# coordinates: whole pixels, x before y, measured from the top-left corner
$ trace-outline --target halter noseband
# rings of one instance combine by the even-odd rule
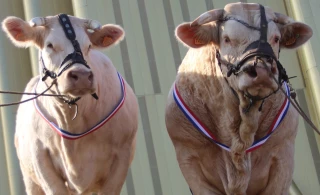
[[[72,25],[68,16],[69,15],[63,14],[59,14],[58,17],[60,23],[67,38],[69,39],[73,46],[74,50],[74,52],[67,55],[60,65],[58,73],[56,73],[47,69],[43,60],[41,53],[40,54],[40,63],[42,64],[43,70],[43,74],[42,81],[46,81],[47,77],[52,77],[50,78],[55,79],[58,77],[69,68],[76,63],[84,65],[86,68],[90,69],[90,67],[88,66],[86,61],[83,56],[79,43],[76,39],[76,35]],[[63,99],[64,102],[70,105],[76,105],[76,103],[80,98],[81,97],[77,97],[77,98],[69,100],[65,99]],[[91,95],[96,99],[98,99],[98,97],[96,93],[95,93]]]
[[[220,21],[224,22],[228,20],[234,20],[242,24],[248,28],[253,30],[257,30],[260,31],[260,39],[253,42],[247,46],[242,55],[240,60],[237,65],[227,62],[222,60],[220,54],[218,50],[216,50],[216,57],[218,61],[219,66],[221,66],[222,62],[226,64],[227,68],[228,68],[227,77],[230,77],[232,74],[237,75],[240,71],[241,68],[247,60],[251,58],[256,57],[256,59],[255,64],[257,61],[257,59],[266,58],[268,58],[276,61],[278,70],[279,72],[279,83],[282,83],[283,81],[288,82],[288,77],[285,70],[274,53],[272,48],[267,39],[268,26],[268,22],[266,18],[265,10],[264,6],[260,5],[260,11],[261,17],[260,28],[254,27],[243,21],[235,18],[228,18],[228,17]]]
[[[52,78],[53,79],[60,76],[60,75],[74,64],[78,63],[83,65],[89,69],[91,69],[90,68],[84,58],[78,41],[76,39],[76,35],[73,28],[68,16],[65,14],[59,14],[58,17],[61,25],[67,38],[69,39],[72,44],[74,48],[74,52],[67,55],[61,64],[59,68],[59,72],[56,74],[55,72],[48,70],[45,66],[42,56],[40,56],[41,61],[43,68],[43,72],[44,76],[42,77],[42,81],[45,81],[48,76]]]

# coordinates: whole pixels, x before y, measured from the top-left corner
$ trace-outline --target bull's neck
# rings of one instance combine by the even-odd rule
[[[119,101],[121,97],[121,85],[116,71],[113,66],[107,67],[98,67],[98,66],[92,69],[94,75],[97,82],[96,94],[100,97],[98,100],[94,99],[90,94],[85,95],[77,102],[78,108],[78,112],[76,118],[72,120],[75,114],[76,110],[76,106],[71,106],[71,109],[68,104],[64,103],[58,98],[42,97],[38,98],[38,104],[40,108],[43,113],[48,119],[56,124],[59,128],[69,132],[79,134],[84,132],[88,130],[97,124],[109,114]],[[44,83],[40,83],[40,85],[36,91],[41,91],[46,87]]]
[[[216,136],[226,144],[230,143],[230,133],[237,133],[243,120],[244,116],[242,112],[241,103],[239,97],[240,94],[236,95],[225,78],[222,74],[219,66],[215,62],[215,52],[212,46],[208,46],[200,49],[190,49],[179,68],[176,84],[180,94],[189,107],[202,121]],[[250,109],[250,112],[255,118],[251,120],[257,120],[257,136],[260,137],[264,135],[268,130],[268,128],[279,110],[284,100],[284,96],[279,90],[277,93],[266,99],[260,113],[257,108]],[[230,132],[225,129],[232,129],[233,132]],[[266,119],[268,119],[268,121],[261,122]]]

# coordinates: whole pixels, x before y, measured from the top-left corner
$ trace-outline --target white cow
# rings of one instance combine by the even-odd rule
[[[7,17],[2,24],[3,29],[14,44],[19,47],[36,46],[39,50],[40,57],[39,67],[44,70],[41,76],[37,76],[31,79],[26,88],[25,92],[35,92],[40,93],[53,83],[53,87],[46,93],[65,95],[60,97],[49,97],[41,96],[36,100],[20,105],[17,114],[15,144],[20,163],[27,194],[32,195],[44,194],[49,195],[88,194],[95,192],[102,195],[119,195],[133,157],[135,149],[135,140],[138,123],[138,110],[137,101],[134,93],[130,87],[117,72],[110,59],[96,49],[106,48],[116,44],[124,38],[124,30],[119,26],[110,24],[102,26],[96,21],[77,18],[72,16],[60,15],[41,18],[35,18],[28,23],[17,17]],[[66,35],[70,31],[73,26],[76,41],[68,39]],[[100,98],[96,101],[90,94],[97,94]],[[75,118],[76,108],[78,104],[78,112]],[[23,100],[31,97],[23,96]],[[62,26],[67,29],[65,34]],[[71,23],[65,23],[68,19]]]
[[[281,88],[289,95],[290,90],[286,82],[288,78],[282,66],[278,61],[280,48],[295,48],[306,42],[313,35],[310,27],[281,14],[273,12],[270,8],[255,4],[235,3],[226,5],[224,9],[217,9],[206,12],[190,23],[184,23],[178,26],[176,30],[177,39],[185,45],[190,48],[179,68],[175,82],[169,94],[166,110],[166,127],[175,147],[177,158],[182,172],[194,195],[283,195],[288,194],[288,189],[291,183],[293,170],[294,141],[296,136],[298,120],[298,114],[278,88],[276,81],[284,82]]]

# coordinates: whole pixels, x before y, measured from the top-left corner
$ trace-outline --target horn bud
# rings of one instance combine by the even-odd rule
[[[93,30],[97,30],[101,28],[101,26],[100,22],[99,22],[95,20],[88,20],[87,22],[87,26],[88,28]]]
[[[212,21],[216,21],[220,19],[223,15],[224,11],[223,9],[213,9],[215,10],[211,10],[206,12],[202,14],[196,19],[191,23],[191,26],[198,26],[203,24],[208,23]]]
[[[29,25],[32,27],[39,26],[43,26],[47,23],[46,22],[45,18],[41,17],[34,17],[36,18],[32,18],[29,22]]]

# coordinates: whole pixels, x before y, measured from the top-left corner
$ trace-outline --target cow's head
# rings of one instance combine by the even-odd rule
[[[297,22],[290,18],[279,13],[275,13],[268,7],[262,8],[257,4],[234,3],[226,5],[224,9],[217,9],[209,11],[203,14],[191,23],[184,23],[178,26],[176,30],[176,35],[179,41],[192,48],[199,48],[211,44],[220,54],[221,62],[221,69],[225,77],[229,76],[228,79],[230,85],[237,91],[259,99],[267,96],[277,90],[278,86],[273,77],[278,78],[279,74],[279,66],[277,62],[279,55],[280,48],[286,48],[290,49],[297,48],[308,40],[312,35],[312,31],[310,27],[303,23]],[[267,25],[267,33],[266,40],[269,44],[266,48],[274,57],[260,55],[258,59],[256,56],[245,58],[246,55],[251,52],[262,44],[261,39],[260,25],[261,21],[261,8],[265,13]],[[230,76],[230,69],[233,67],[239,67],[234,72],[238,76]],[[217,66],[220,60],[218,55],[215,62]]]
[[[39,67],[42,73],[43,66],[47,69],[57,74],[61,73],[57,78],[57,84],[56,93],[70,96],[72,98],[94,93],[97,86],[92,70],[95,65],[91,60],[90,55],[92,49],[101,48],[106,48],[117,43],[122,40],[124,36],[124,32],[122,28],[116,25],[107,25],[101,26],[98,21],[77,18],[72,16],[68,17],[76,35],[76,39],[80,45],[81,52],[75,51],[75,47],[67,37],[59,21],[59,16],[48,16],[50,17],[40,18],[40,17],[32,19],[29,23],[17,17],[9,17],[4,20],[2,24],[3,29],[14,44],[19,47],[23,47],[36,46],[40,51],[41,58]],[[69,54],[73,54],[77,53],[74,57],[74,62],[70,67],[66,68],[66,65],[72,61],[71,56],[70,58],[66,58]],[[50,84],[51,79],[46,79],[47,84]],[[80,59],[84,59],[82,64]]]

